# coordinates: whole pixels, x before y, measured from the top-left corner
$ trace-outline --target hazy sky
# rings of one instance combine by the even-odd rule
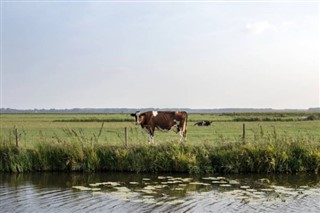
[[[319,1],[297,2],[214,2],[105,2],[57,1],[36,2],[2,1],[1,14],[2,32],[1,107],[22,109],[45,108],[95,108],[130,107],[143,108],[147,107],[164,108],[168,107],[189,108],[223,108],[227,107],[284,108],[307,108],[320,106],[319,87],[320,46]]]

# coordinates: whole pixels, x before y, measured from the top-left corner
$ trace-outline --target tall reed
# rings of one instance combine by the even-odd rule
[[[96,134],[89,136],[86,134],[82,134],[82,130],[65,130],[66,136],[61,138],[55,137],[39,143],[31,149],[24,148],[23,146],[16,147],[13,143],[8,143],[3,137],[0,142],[0,172],[57,171],[118,171],[141,172],[182,172],[195,174],[212,173],[288,173],[307,172],[318,173],[320,166],[320,142],[310,136],[289,137],[291,136],[278,135],[276,129],[271,133],[265,132],[261,126],[258,131],[254,132],[254,137],[243,145],[241,137],[237,142],[231,142],[226,141],[218,145],[208,141],[196,144],[192,144],[192,142],[182,143],[175,141],[163,142],[159,141],[154,145],[141,143],[131,144],[127,147],[122,144],[118,146],[101,143],[97,143],[101,134],[101,130]]]

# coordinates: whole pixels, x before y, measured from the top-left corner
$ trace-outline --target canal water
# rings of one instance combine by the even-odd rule
[[[0,212],[131,212],[233,212],[320,212],[320,175],[315,175],[258,175],[196,176],[191,176],[183,174],[156,174],[108,173],[33,173],[29,174],[0,174]]]

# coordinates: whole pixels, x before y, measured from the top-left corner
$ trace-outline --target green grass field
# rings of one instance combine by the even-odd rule
[[[0,172],[49,171],[118,171],[141,172],[187,172],[196,174],[205,173],[278,173],[311,172],[317,173],[320,169],[320,126],[319,113],[233,113],[229,114],[189,114],[187,129],[188,133],[186,142],[180,143],[178,134],[171,132],[155,132],[155,144],[147,146],[147,136],[140,126],[135,125],[134,119],[127,114],[1,114],[0,155]],[[203,120],[214,121],[210,127],[202,127],[194,126],[194,123]],[[243,123],[246,127],[246,139],[244,144],[242,139]],[[125,128],[128,128],[128,146],[125,146]],[[16,138],[15,129],[18,129],[18,148],[16,144]]]
[[[143,143],[147,143],[147,137],[145,133],[139,125],[135,125],[134,118],[127,114],[1,114],[1,141],[8,143],[15,143],[14,127],[18,129],[19,139],[19,144],[29,148],[36,143],[55,141],[57,140],[64,141],[73,136],[81,138],[85,141],[103,144],[118,145],[124,144],[125,136],[125,127],[128,127],[128,142],[132,144]],[[257,137],[276,134],[279,136],[286,136],[294,138],[298,138],[309,137],[320,143],[320,120],[304,120],[312,114],[308,113],[231,113],[227,114],[189,114],[187,129],[187,143],[194,144],[205,142],[213,145],[228,142],[235,142],[242,138],[243,124],[246,124],[246,140],[249,141]],[[171,131],[167,132],[155,131],[155,143],[168,142],[179,142],[179,135]],[[213,121],[212,125],[208,127],[202,127],[194,126],[194,122],[205,120]],[[319,113],[311,115],[319,116]]]

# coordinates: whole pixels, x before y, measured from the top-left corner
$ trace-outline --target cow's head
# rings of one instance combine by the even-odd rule
[[[142,119],[143,119],[141,115],[141,112],[139,111],[137,111],[134,113],[129,114],[134,117],[135,117],[136,123],[137,124],[141,124]]]

